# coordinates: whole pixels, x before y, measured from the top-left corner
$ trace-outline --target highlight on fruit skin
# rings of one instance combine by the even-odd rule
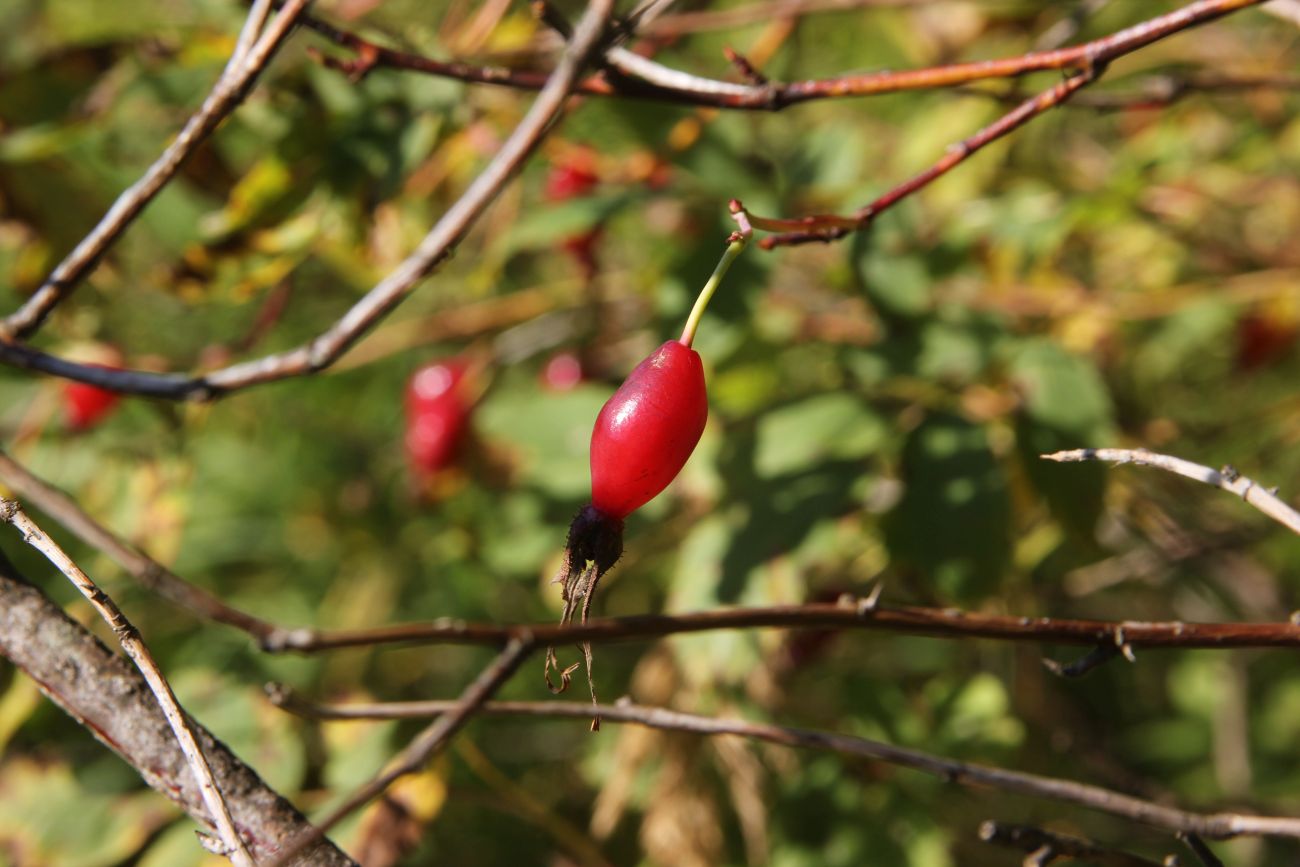
[[[427,482],[432,476],[454,463],[467,432],[472,411],[472,404],[466,392],[466,376],[470,366],[461,358],[433,362],[418,368],[408,380],[405,397],[405,424],[404,447],[413,478],[418,483]]]

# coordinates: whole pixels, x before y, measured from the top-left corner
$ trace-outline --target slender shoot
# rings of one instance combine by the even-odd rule
[[[716,267],[699,294],[690,313],[679,341],[689,348],[692,344],[697,329],[706,307],[734,261],[744,249],[751,235],[747,223],[738,220],[745,213],[733,209],[733,214],[742,225],[742,230],[733,233],[728,239],[728,245]]]

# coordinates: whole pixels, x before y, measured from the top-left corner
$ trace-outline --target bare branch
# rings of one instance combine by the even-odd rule
[[[232,110],[240,104],[277,50],[283,43],[311,0],[285,0],[276,19],[262,31],[270,6],[265,0],[258,0],[250,11],[231,59],[197,113],[190,118],[177,137],[138,181],[121,194],[97,225],[55,268],[31,297],[15,312],[0,322],[0,345],[32,334],[50,313],[94,267],[105,252],[174,176],[184,162]]]
[[[1145,449],[1086,448],[1041,455],[1043,459],[1059,462],[1103,461],[1119,464],[1135,464],[1157,468],[1222,489],[1238,496],[1247,503],[1295,533],[1300,534],[1300,513],[1278,497],[1275,488],[1266,488],[1248,477],[1242,475],[1229,465],[1217,470],[1176,457],[1151,452]]]
[[[87,730],[131,765],[150,787],[175,802],[199,823],[209,826],[211,815],[201,796],[194,775],[152,693],[138,670],[122,657],[111,652],[84,627],[67,616],[61,608],[20,576],[14,566],[0,553],[0,652],[30,677],[43,692]],[[259,860],[271,856],[282,841],[300,835],[310,827],[306,819],[198,723],[190,724],[221,790],[233,794],[229,803],[237,830]],[[303,867],[354,867],[352,860],[324,839],[297,863]]]
[[[792,219],[765,218],[749,214],[755,227],[780,233],[763,239],[759,245],[765,249],[814,242],[830,242],[866,227],[879,215],[943,175],[989,144],[1003,137],[1037,116],[1063,103],[1100,74],[1102,67],[1098,66],[1075,75],[1031,98],[972,136],[949,147],[944,157],[925,170],[882,195],[850,216],[818,215]]]
[[[456,702],[416,736],[401,753],[396,756],[381,773],[361,787],[319,821],[313,830],[287,845],[267,867],[278,867],[287,863],[306,847],[316,842],[334,826],[383,792],[395,781],[422,768],[510,677],[537,646],[529,639],[513,639],[465,690]]]
[[[1078,620],[986,614],[949,608],[880,605],[878,587],[862,601],[847,595],[841,603],[722,609],[673,615],[650,615],[594,620],[583,626],[477,624],[450,619],[339,631],[280,625],[229,606],[175,574],[98,523],[66,495],[0,452],[0,482],[45,512],[86,543],[108,555],[147,588],[201,617],[230,625],[250,634],[269,652],[320,652],[339,648],[382,644],[447,643],[499,645],[526,633],[545,643],[636,641],[690,632],[751,628],[872,630],[925,636],[1038,642],[1090,647],[1094,650],[1077,663],[1048,665],[1060,674],[1077,676],[1120,653],[1123,645],[1134,648],[1300,647],[1300,626],[1295,622],[1257,623],[1205,623]]]
[[[1214,623],[1082,620],[988,614],[957,609],[910,606],[857,605],[849,596],[849,604],[833,603],[741,608],[724,608],[680,614],[641,615],[593,620],[584,625],[505,625],[448,619],[353,630],[316,630],[305,628],[284,631],[262,645],[268,651],[318,652],[340,648],[389,644],[469,644],[498,645],[511,638],[527,634],[543,644],[589,643],[596,644],[643,640],[672,635],[716,630],[768,628],[869,630],[944,638],[975,638],[1005,641],[1027,641],[1080,646],[1107,646],[1128,645],[1130,649],[1165,648],[1300,647],[1300,626],[1295,622],[1253,623]]]
[[[1087,70],[1174,34],[1263,0],[1199,0],[1187,6],[1087,43],[992,60],[899,71],[887,71],[790,82],[738,83],[712,79],[670,68],[621,47],[608,48],[604,58],[622,77],[595,76],[578,83],[576,91],[593,96],[614,96],[729,109],[776,111],[795,104],[822,99],[869,96],[909,90],[935,89],[1050,70]],[[383,66],[473,82],[536,90],[546,78],[544,73],[437,60],[384,46],[310,16],[303,24],[325,38],[358,54],[356,60],[324,59],[327,64],[355,76]],[[781,16],[861,5],[861,1],[807,4],[782,1],[770,4],[757,4],[743,15]],[[679,27],[682,18],[691,28],[700,23],[683,16],[662,19],[640,35],[658,36],[656,29]],[[743,10],[726,10],[720,13],[690,13],[705,15],[735,15]]]
[[[1198,0],[1178,10],[1082,45],[978,64],[963,64],[946,68],[947,74],[934,74],[935,86],[963,84],[983,78],[1004,77],[1042,69],[1080,69],[1066,80],[1019,104],[1004,116],[951,148],[935,164],[847,216],[814,215],[793,219],[774,219],[750,215],[756,228],[780,233],[764,239],[760,244],[764,249],[815,242],[830,242],[866,228],[883,212],[943,175],[982,148],[1003,137],[1035,117],[1067,101],[1078,90],[1096,80],[1111,61],[1168,36],[1260,2],[1256,0]]]
[[[1219,839],[1242,835],[1256,835],[1300,838],[1300,819],[1224,812],[1204,814],[1182,810],[1088,784],[943,758],[917,750],[847,735],[734,719],[715,718],[623,702],[600,707],[601,720],[704,735],[735,735],[798,748],[825,750],[911,768],[962,785],[981,786],[1078,805],[1153,826]],[[273,687],[270,694],[276,703],[295,713],[325,719],[378,719],[422,717],[456,712],[460,701],[401,702],[358,705],[318,705],[295,697],[283,687]],[[478,708],[481,714],[588,719],[592,709],[585,703],[550,701],[546,702],[489,702]]]
[[[123,649],[139,670],[155,697],[197,781],[201,795],[228,855],[238,867],[248,867],[255,863],[242,838],[235,829],[228,807],[214,779],[206,758],[170,686],[137,631],[109,596],[100,589],[43,530],[30,520],[15,501],[0,499],[0,518],[20,532],[27,543],[39,551],[66,576],[112,629]]]
[[[1046,865],[1059,858],[1086,858],[1089,862],[1106,867],[1172,867],[1168,861],[1160,863],[1125,852],[1105,847],[1084,838],[1055,833],[1038,827],[1003,823],[990,820],[982,822],[977,833],[982,841],[1030,853],[1024,862],[1027,866],[1032,863]]]

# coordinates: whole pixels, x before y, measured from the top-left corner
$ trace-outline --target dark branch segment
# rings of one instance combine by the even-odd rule
[[[151,787],[175,802],[206,828],[211,825],[193,773],[155,699],[137,668],[115,654],[18,573],[13,565],[0,553],[0,652],[36,682],[43,692],[97,738],[131,765]],[[270,859],[288,840],[312,831],[311,823],[197,722],[190,722],[231,812],[237,829],[257,860]],[[293,864],[341,867],[355,863],[328,840],[321,840]]]

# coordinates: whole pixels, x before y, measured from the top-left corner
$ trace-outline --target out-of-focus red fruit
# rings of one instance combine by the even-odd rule
[[[594,169],[594,160],[583,151],[584,156],[574,157],[570,161],[552,166],[545,183],[544,194],[549,201],[556,202],[565,201],[590,195],[599,182],[599,178]]]
[[[432,363],[419,368],[408,381],[405,401],[406,417],[405,447],[412,471],[419,480],[424,480],[453,462],[468,426],[472,408],[465,392],[464,383],[467,365],[459,359]]]
[[[575,150],[566,155],[563,161],[553,165],[547,177],[544,190],[545,199],[554,202],[562,202],[590,195],[599,183],[599,177],[595,170],[595,155],[591,150],[583,148]],[[595,275],[597,268],[595,250],[601,235],[600,227],[595,227],[585,232],[567,237],[561,242],[562,249],[574,259],[588,279]]]
[[[837,630],[825,629],[802,629],[788,633],[785,640],[783,664],[789,669],[798,669],[813,664],[825,654],[838,634]],[[846,587],[823,588],[806,601],[819,605],[835,603],[848,591]]]
[[[67,382],[64,387],[62,396],[66,425],[69,430],[76,431],[88,430],[104,420],[115,408],[121,399],[121,394],[82,382]],[[107,365],[94,365],[107,368]]]
[[[1252,311],[1238,319],[1236,330],[1236,368],[1241,371],[1254,370],[1275,363],[1285,356],[1300,336],[1300,326],[1293,322],[1281,321]]]
[[[570,352],[561,352],[551,357],[543,369],[542,380],[545,386],[550,390],[560,392],[572,390],[584,380],[584,373],[582,364],[578,356]]]

